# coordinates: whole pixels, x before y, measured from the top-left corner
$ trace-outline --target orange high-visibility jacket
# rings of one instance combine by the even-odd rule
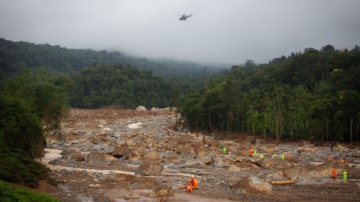
[[[251,149],[249,149],[249,155],[252,156],[253,152],[253,150]]]
[[[335,178],[336,176],[336,168],[334,167],[333,166],[332,171],[331,178]]]

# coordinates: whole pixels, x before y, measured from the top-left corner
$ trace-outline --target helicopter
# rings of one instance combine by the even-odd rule
[[[185,20],[189,17],[193,16],[191,15],[193,14],[187,15],[184,13],[179,19],[180,21]]]

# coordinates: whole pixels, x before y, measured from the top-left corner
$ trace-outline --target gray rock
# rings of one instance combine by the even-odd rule
[[[101,153],[97,152],[92,152],[88,154],[88,162],[91,163],[104,163],[105,161],[105,155]]]
[[[170,163],[165,165],[164,168],[171,169],[178,169],[179,167],[173,163],[172,162]]]
[[[157,176],[161,175],[163,169],[163,165],[162,165],[159,163],[154,163],[152,164],[148,163],[144,163],[146,164],[142,164],[136,169],[135,174],[137,174],[145,176]]]

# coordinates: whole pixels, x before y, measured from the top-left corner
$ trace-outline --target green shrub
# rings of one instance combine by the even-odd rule
[[[38,180],[44,180],[48,178],[47,174],[48,170],[46,167],[32,159],[27,153],[21,150],[10,148],[4,147],[0,147],[0,180],[15,183],[22,183],[27,186],[32,187],[38,187]]]
[[[25,185],[32,188],[38,188],[39,185],[38,180],[36,177],[26,177],[22,180],[24,181],[24,185]]]
[[[59,200],[52,197],[32,191],[28,191],[28,190],[14,188],[14,187],[2,181],[0,181],[0,201],[3,202],[59,202]]]
[[[48,177],[46,181],[48,183],[51,185],[56,187],[57,185],[57,184],[56,180],[50,177]]]

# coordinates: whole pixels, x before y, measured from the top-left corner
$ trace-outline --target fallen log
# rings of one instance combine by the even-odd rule
[[[270,184],[275,185],[284,185],[289,184],[293,184],[297,181],[291,180],[287,180],[285,181],[270,181]]]

